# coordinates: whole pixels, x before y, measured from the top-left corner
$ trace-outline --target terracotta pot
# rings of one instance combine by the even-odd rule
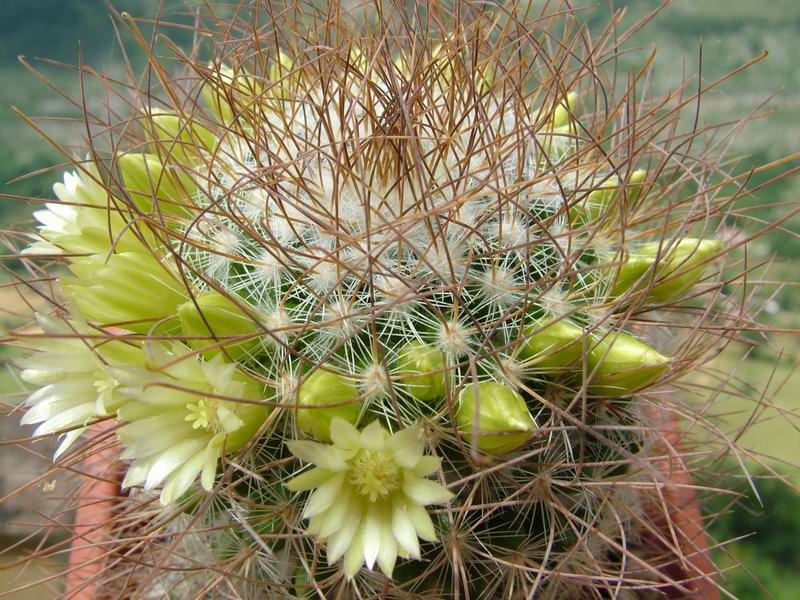
[[[64,598],[71,600],[94,600],[98,595],[98,585],[102,579],[102,572],[111,546],[102,544],[110,539],[110,525],[116,500],[119,496],[120,488],[119,470],[117,463],[117,452],[112,446],[94,452],[84,460],[82,471],[86,479],[79,491],[78,506],[73,527],[73,538],[70,549],[69,561]],[[114,428],[114,421],[105,421],[90,427],[90,436],[102,437]]]

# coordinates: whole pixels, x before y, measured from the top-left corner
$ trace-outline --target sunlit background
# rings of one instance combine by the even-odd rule
[[[800,150],[800,4],[797,0],[677,0],[626,45],[633,51],[620,57],[619,74],[624,78],[657,50],[649,84],[658,95],[689,79],[688,94],[769,53],[767,57],[702,96],[700,123],[752,118],[735,136],[723,141],[732,156],[741,156],[739,170],[777,160]],[[1,0],[0,5],[0,188],[0,219],[4,227],[17,227],[31,216],[32,207],[12,196],[49,197],[59,170],[13,181],[23,174],[36,172],[63,162],[63,156],[36,133],[12,107],[36,117],[81,115],[78,71],[70,66],[82,61],[117,77],[126,77],[124,64],[143,65],[142,55],[131,46],[129,57],[122,51],[108,10],[101,0]],[[800,267],[800,225],[795,218],[747,248],[754,262],[774,257],[768,277],[785,285],[768,285],[763,296],[761,321],[777,331],[769,338],[753,335],[749,350],[743,345],[718,358],[720,372],[736,372],[735,386],[764,401],[759,405],[730,396],[720,396],[716,412],[723,412],[727,431],[749,422],[754,423],[739,442],[753,452],[747,466],[753,473],[765,475],[769,469],[795,483],[800,450],[798,377],[793,373],[800,356],[800,340],[785,331],[800,328],[800,295],[796,289]],[[742,600],[768,597],[796,599],[800,588],[800,501],[789,486],[774,479],[756,482],[763,509],[742,477],[723,484],[746,495],[736,506],[727,501],[711,508],[722,515],[710,521],[709,532],[715,540],[739,539],[716,552],[721,569],[742,561],[761,583],[739,568],[722,574],[726,588]],[[51,482],[41,481],[0,503],[0,548],[11,548],[0,556],[0,565],[10,565],[35,548],[38,538],[23,539],[32,532],[29,510],[46,512]],[[742,221],[750,220],[752,231],[773,221],[800,200],[800,178],[789,177],[742,200]],[[47,463],[48,449],[44,441],[25,450],[0,446],[0,498],[37,477]],[[8,260],[0,274],[0,326],[4,330],[20,325],[31,310],[9,286],[12,264]],[[624,22],[638,20],[661,3],[655,0],[604,1],[587,3],[583,17],[595,28],[607,21],[611,4],[628,9]],[[59,565],[32,565],[0,571],[0,592],[36,579]],[[45,122],[46,134],[64,145],[65,152],[79,153],[80,135],[79,122]],[[113,0],[112,5],[138,16],[154,14],[159,0]],[[10,405],[21,390],[12,367],[0,370],[0,387]],[[16,428],[13,417],[0,423],[0,436],[7,441],[30,433]],[[58,589],[52,585],[18,593],[15,598],[44,598]],[[792,167],[788,163],[769,173],[755,176],[748,182],[750,189]],[[176,19],[178,0],[163,0],[165,18]],[[47,86],[35,73],[21,64],[18,56],[50,82]],[[1,349],[3,359],[9,359],[8,349]],[[763,270],[753,275],[763,279]]]

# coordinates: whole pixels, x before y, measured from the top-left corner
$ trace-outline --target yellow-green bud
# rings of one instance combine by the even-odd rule
[[[109,255],[96,255],[73,260],[69,267],[76,277],[62,279],[85,318],[100,324],[118,324],[126,329],[141,333],[148,331],[155,322],[175,315],[178,306],[187,300],[184,288],[155,257],[149,254],[128,252]]]
[[[439,350],[421,342],[411,342],[399,351],[397,369],[406,390],[413,396],[419,400],[427,401],[442,397],[445,392],[445,357]]]
[[[325,442],[330,442],[330,422],[335,417],[339,417],[355,425],[359,416],[361,408],[358,389],[355,382],[350,378],[322,369],[317,369],[301,383],[298,394],[299,405],[312,408],[299,408],[296,412],[296,421],[298,429],[312,435]],[[327,405],[338,405],[328,408],[319,408]]]
[[[231,358],[238,359],[246,355],[258,346],[259,340],[253,335],[263,330],[258,323],[241,309],[234,301],[215,291],[197,297],[196,301],[189,300],[177,309],[183,335],[190,337],[205,337],[209,339],[189,339],[188,343],[195,349],[215,345],[215,337]],[[203,352],[208,358],[221,352],[219,347],[215,347]],[[238,336],[249,336],[240,340],[229,340]]]
[[[475,76],[475,80],[476,90],[478,94],[485,94],[490,90],[496,78],[497,68],[496,64],[492,63],[487,63],[486,65],[478,69]]]
[[[253,100],[261,95],[262,85],[254,77],[234,73],[233,69],[225,65],[221,65],[218,69],[219,79],[213,82],[208,82],[203,86],[201,94],[205,102],[216,116],[224,123],[230,125],[234,120],[234,115],[238,116],[241,110],[252,108]],[[216,73],[217,67],[211,63],[208,68]],[[231,100],[235,101],[236,111],[230,104]]]
[[[203,152],[213,152],[218,142],[215,136],[207,129],[185,118],[179,117],[176,113],[162,112],[155,112],[148,117],[146,134],[151,143],[160,147],[163,152],[168,154],[182,164],[189,165],[197,163]]]
[[[627,191],[627,198],[630,203],[634,203],[640,196],[643,188],[643,184],[647,176],[647,170],[637,169],[631,173],[628,182],[629,187]]]
[[[587,390],[593,394],[612,397],[626,396],[653,383],[666,371],[669,365],[669,358],[629,334],[622,332],[615,332],[601,337],[591,349],[587,358],[588,371],[591,376]]]
[[[688,238],[680,241],[663,257],[658,266],[656,275],[659,282],[652,289],[650,293],[651,297],[660,302],[671,300],[684,294],[702,278],[705,268],[711,257],[720,253],[723,247],[721,242],[716,240],[703,240]],[[655,258],[658,254],[658,243],[647,245],[640,249],[639,254]]]
[[[575,364],[582,357],[584,332],[582,328],[566,318],[545,323],[539,322],[534,322],[525,327],[523,334],[526,340],[520,350],[520,355],[534,366],[554,370],[562,370]]]
[[[292,88],[295,87],[299,79],[299,72],[291,73],[295,67],[295,62],[290,56],[282,51],[279,51],[277,60],[269,66],[268,73],[269,78],[273,83],[278,84],[270,91],[275,97],[282,100],[289,98]]]
[[[172,172],[164,167],[158,156],[150,154],[128,154],[118,157],[117,161],[123,180],[124,186],[136,204],[145,212],[151,212],[153,208],[153,199],[162,200],[159,204],[160,211],[170,214],[183,214],[183,206],[192,205],[193,199],[197,192],[197,186],[186,173]]]
[[[570,214],[571,220],[575,223],[580,225],[588,223],[601,218],[614,203],[619,195],[619,178],[615,175],[611,175],[596,189],[589,193],[587,198],[571,209]]]
[[[523,398],[508,386],[493,382],[484,382],[467,388],[461,395],[457,413],[457,421],[459,430],[466,440],[471,443],[475,428],[476,415],[478,420],[477,431],[478,435],[477,446],[481,451],[489,454],[502,455],[513,451],[524,445],[530,437],[532,430],[537,426]]]
[[[560,102],[553,112],[551,129],[555,129],[566,126],[570,123],[572,114],[574,114],[577,102],[577,92],[571,91],[567,93],[565,101]]]
[[[685,293],[701,279],[710,258],[722,251],[722,244],[718,241],[687,238],[668,248],[658,243],[645,244],[635,253],[628,256],[622,265],[614,269],[615,279],[611,292],[615,297],[622,294],[635,286],[641,289],[649,285],[654,277],[656,282],[651,289],[648,297],[659,302],[665,302],[679,297]],[[653,276],[652,267],[658,257],[660,261]],[[661,255],[659,258],[659,247],[661,247]],[[649,269],[650,275],[645,276]]]

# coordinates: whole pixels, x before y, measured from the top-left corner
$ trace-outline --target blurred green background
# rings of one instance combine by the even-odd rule
[[[665,92],[699,70],[702,43],[702,80],[709,82],[769,51],[768,58],[705,96],[702,107],[704,123],[737,119],[754,111],[760,118],[746,127],[732,145],[731,154],[743,155],[742,168],[770,162],[800,149],[800,0],[677,0],[627,45],[641,50],[621,60],[622,70],[641,64],[655,45],[658,50],[652,77],[654,92]],[[44,70],[51,82],[78,98],[78,77],[76,71],[35,61],[38,56],[75,65],[81,51],[85,62],[102,71],[119,72],[123,57],[107,10],[100,0],[1,0],[0,5],[0,153],[0,184],[3,193],[47,198],[58,173],[49,173],[9,184],[17,176],[59,163],[63,159],[11,111],[12,104],[35,116],[77,115],[66,102],[19,64],[18,54]],[[722,567],[744,561],[761,585],[740,568],[725,573],[723,585],[739,598],[798,598],[800,586],[800,502],[794,491],[780,482],[766,481],[756,484],[766,509],[759,506],[745,482],[733,478],[721,485],[743,492],[748,498],[733,506],[721,499],[715,508],[725,511],[710,526],[711,535],[720,540],[748,536],[718,552]],[[763,393],[775,404],[760,413],[756,424],[739,442],[756,452],[775,458],[769,461],[792,481],[799,481],[792,466],[800,455],[797,414],[800,397],[791,387],[800,351],[798,339],[786,333],[762,342],[740,366],[742,350],[730,350],[719,359],[717,367],[727,372],[737,369],[737,386],[757,398]],[[800,326],[800,294],[796,290],[800,265],[800,228],[796,219],[786,225],[787,232],[774,231],[751,250],[758,257],[776,255],[770,277],[789,284],[766,289],[763,318],[772,327],[788,329]],[[769,222],[788,209],[775,205],[800,201],[800,178],[785,180],[743,201],[758,208],[750,216]],[[719,399],[731,407],[723,425],[730,430],[747,421],[756,405],[732,396]],[[30,217],[32,207],[9,199],[0,201],[0,223],[17,224]],[[112,5],[135,15],[153,15],[158,0],[113,0]],[[654,0],[631,0],[613,5],[628,8],[626,23],[638,19],[660,4]],[[46,127],[61,141],[80,143],[80,130],[68,123],[51,123]],[[0,287],[3,327],[16,325],[14,294]],[[608,1],[597,2],[583,14],[595,28],[609,16]],[[10,370],[0,373],[0,392],[11,393],[16,385]],[[165,0],[165,16],[174,15],[177,1]],[[757,175],[751,186],[776,174]],[[141,65],[141,56],[134,51],[130,59]],[[10,573],[1,573],[3,591]],[[34,589],[29,597],[41,597]],[[763,470],[752,463],[755,473]]]

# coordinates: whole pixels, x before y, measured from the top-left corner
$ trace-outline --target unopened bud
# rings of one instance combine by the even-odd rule
[[[311,408],[299,408],[296,412],[296,421],[298,429],[312,435],[325,442],[330,442],[330,423],[334,417],[339,417],[350,423],[355,424],[359,416],[361,408],[358,389],[354,381],[350,378],[322,369],[317,369],[301,383],[298,394],[298,401],[301,406],[307,406]],[[320,408],[328,405],[336,405],[329,408]]]
[[[277,98],[283,100],[289,98],[292,90],[296,85],[299,80],[299,72],[292,72],[295,68],[295,62],[289,55],[279,50],[277,60],[269,66],[268,75],[271,82],[276,85],[271,89],[271,93]]]
[[[584,332],[582,328],[566,318],[548,322],[535,322],[525,327],[524,334],[526,340],[520,351],[520,355],[534,366],[552,370],[562,370],[575,364],[582,357]]]
[[[238,359],[248,354],[259,344],[255,334],[263,330],[258,323],[244,312],[234,301],[216,291],[212,291],[197,298],[184,303],[177,309],[183,335],[187,336],[189,344],[195,348],[213,347],[204,352],[205,356],[212,357],[220,352],[221,346],[232,359]],[[190,339],[192,338],[208,338],[206,339]]]
[[[670,359],[629,334],[622,332],[615,332],[606,335],[599,340],[590,351],[588,357],[588,371],[591,377],[587,390],[593,394],[612,397],[626,396],[652,384],[667,370]]]
[[[73,260],[69,267],[76,277],[62,279],[85,318],[100,324],[109,325],[114,324],[129,330],[141,333],[147,332],[155,322],[174,316],[178,306],[187,300],[184,286],[152,255],[143,253],[126,252],[109,255],[96,255]]]
[[[558,104],[554,111],[552,119],[552,129],[563,127],[568,125],[572,119],[571,115],[574,114],[577,102],[577,92],[571,91],[567,93],[565,100]]]
[[[476,432],[475,421],[477,416],[477,447],[484,453],[502,455],[516,450],[527,442],[536,424],[522,397],[508,386],[493,382],[486,382],[468,387],[461,396],[457,413],[458,429],[469,443]]]
[[[647,176],[647,171],[645,170],[639,169],[632,172],[629,178],[628,183],[629,187],[627,191],[627,197],[630,203],[632,204],[636,202],[641,194],[644,186],[642,185],[645,181]]]
[[[182,164],[189,165],[196,163],[204,152],[212,153],[217,144],[217,139],[209,130],[187,119],[180,117],[176,113],[160,112],[149,115],[146,134],[153,145],[157,145],[164,154],[168,154]]]
[[[204,100],[216,117],[226,124],[231,124],[239,115],[241,111],[251,107],[253,100],[261,95],[262,88],[261,83],[250,76],[237,74],[227,65],[216,66],[212,64],[209,66],[217,80],[212,82],[206,82],[201,90],[201,94]]]
[[[475,84],[477,93],[482,95],[488,92],[492,87],[496,78],[497,68],[496,64],[490,62],[481,68],[478,69],[475,76]]]
[[[694,286],[702,277],[706,266],[711,258],[721,252],[723,248],[722,242],[715,240],[704,240],[689,238],[680,241],[664,255],[662,246],[662,258],[658,266],[656,275],[659,282],[652,288],[650,296],[661,303],[681,296]],[[658,254],[658,244],[649,244],[640,250],[640,254],[649,255],[654,259]]]
[[[197,191],[196,184],[184,173],[171,172],[165,168],[158,156],[150,154],[127,154],[118,157],[117,161],[123,180],[124,186],[137,206],[146,212],[152,212],[154,208],[153,201],[158,201],[159,209],[170,214],[182,214],[185,206],[191,206]]]
[[[620,295],[631,289],[640,289],[649,286],[652,281],[656,282],[650,290],[649,297],[657,302],[664,302],[678,298],[694,286],[702,277],[706,266],[711,258],[722,251],[722,243],[715,240],[703,240],[687,238],[670,247],[656,243],[651,243],[641,247],[637,252],[627,256],[623,264],[614,269],[615,278],[611,293],[614,297]],[[653,265],[658,259],[658,263],[653,274]]]
[[[418,400],[427,401],[442,397],[445,391],[445,359],[443,354],[432,346],[419,342],[411,342],[401,349],[398,355],[398,361],[397,370],[406,391]]]
[[[601,218],[614,203],[619,195],[619,178],[615,175],[611,175],[593,191],[589,193],[587,198],[571,209],[570,214],[571,220],[578,225],[586,224]]]

